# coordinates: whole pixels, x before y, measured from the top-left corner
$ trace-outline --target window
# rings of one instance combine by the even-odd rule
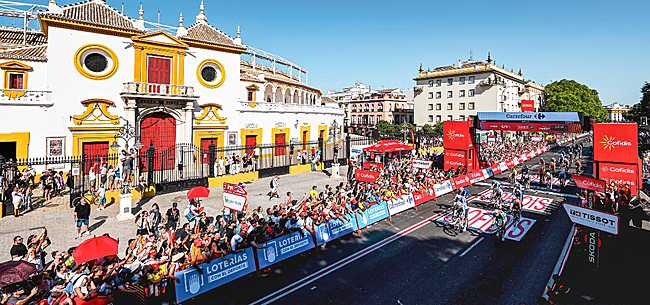
[[[459,93],[459,97],[465,97],[465,90],[460,90]]]
[[[374,104],[371,104],[371,111],[374,112],[374,108],[375,108]]]
[[[362,122],[362,116],[358,116],[358,121],[357,119],[358,124],[361,124]]]
[[[205,66],[201,71],[201,76],[205,82],[212,82],[216,79],[217,75],[217,72],[215,68],[211,66]]]
[[[149,56],[148,59],[148,76],[147,82],[149,83],[166,84],[170,84],[170,78],[171,58],[165,58]]]
[[[429,97],[427,98],[432,99],[433,99],[433,92],[429,92]]]
[[[356,116],[352,115],[354,116],[351,116],[351,122],[354,124],[356,122],[355,118],[356,120]]]
[[[441,98],[441,91],[437,91],[439,92],[436,92],[436,97],[437,99]]]
[[[377,123],[380,123],[378,122],[382,120],[382,117],[383,116],[379,115],[377,117]]]
[[[453,96],[453,92],[452,91],[448,91],[447,98],[452,98]]]
[[[474,97],[475,95],[475,89],[470,89],[468,92],[468,96],[470,97]]]
[[[24,73],[9,73],[9,80],[8,89],[25,89],[24,84]]]
[[[460,103],[459,106],[459,110],[465,110],[465,103]]]
[[[255,92],[251,90],[250,89],[247,93],[247,101],[252,102],[250,101],[254,101],[254,94]]]
[[[448,80],[447,78],[447,83],[448,85],[452,85],[453,83],[453,78],[449,78]]]
[[[428,118],[428,122],[433,122],[433,115],[429,115]]]
[[[437,115],[436,118],[436,122],[441,122],[441,115]]]
[[[452,115],[448,115],[447,121],[448,120],[449,121],[453,121],[453,116]]]
[[[447,110],[453,110],[453,104],[452,103],[448,103]]]
[[[474,76],[470,76],[469,79],[469,84],[473,84],[475,82],[475,78]]]
[[[379,112],[383,111],[383,103],[380,103],[378,106],[378,111],[381,111]]]
[[[459,82],[461,84],[465,84],[465,77],[460,77]]]
[[[108,60],[103,54],[97,53],[92,53],[88,55],[87,55],[84,60],[84,65],[91,71],[95,73],[103,72],[108,66]]]
[[[369,116],[369,122],[370,124],[374,124],[374,116]]]
[[[438,103],[436,105],[436,110],[441,110],[441,105],[442,104]]]
[[[352,107],[352,111],[355,112],[357,111],[357,107],[355,103]]]
[[[428,110],[433,110],[433,104],[428,104]]]
[[[474,102],[469,102],[468,107],[469,110],[474,110],[475,106]]]
[[[433,80],[431,80],[428,82],[429,86],[429,87],[433,87]]]
[[[437,80],[436,82],[436,86],[441,86],[441,80]]]
[[[464,115],[460,115],[459,118],[459,120],[464,121],[465,120],[465,116]]]

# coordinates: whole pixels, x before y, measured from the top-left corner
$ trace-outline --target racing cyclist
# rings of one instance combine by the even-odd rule
[[[512,184],[516,183],[516,181],[517,171],[515,167],[514,167],[510,169],[510,181],[508,181]]]
[[[558,173],[558,177],[560,181],[560,183],[562,187],[566,187],[567,183],[568,183],[566,173],[563,171],[562,171]]]
[[[503,241],[505,240],[505,227],[507,219],[507,218],[506,214],[502,211],[498,209],[496,209],[492,212],[487,212],[484,214],[492,215],[493,219],[492,226],[496,226],[498,230],[502,230],[503,234],[501,234],[501,240]]]

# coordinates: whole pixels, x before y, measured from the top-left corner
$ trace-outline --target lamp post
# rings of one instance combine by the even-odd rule
[[[133,148],[137,149],[136,155],[137,159],[132,160],[135,162],[139,162],[139,151],[143,146],[140,142],[139,136],[136,127],[127,120],[120,116],[119,118],[127,123],[117,131],[119,132],[114,137],[114,141],[110,147],[112,151],[118,151],[121,147],[117,142],[117,138],[124,140],[125,144],[125,150],[129,150],[129,143],[131,139],[136,139]],[[124,182],[128,181],[128,177],[123,177],[122,190],[120,194],[120,211],[117,217],[118,221],[126,220],[134,218],[132,211],[132,196],[130,184]],[[135,173],[136,180],[139,174]],[[124,176],[124,172],[120,173]]]
[[[340,125],[334,120],[330,125],[329,130],[329,134],[326,143],[332,141],[333,143],[333,155],[332,174],[329,178],[340,178],[339,171],[340,173],[340,165],[338,162],[338,152],[339,148],[338,143],[341,136]]]

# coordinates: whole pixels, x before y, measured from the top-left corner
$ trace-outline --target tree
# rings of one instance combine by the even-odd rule
[[[420,130],[421,133],[428,134],[432,134],[434,133],[434,129],[431,125],[427,124],[425,124]]]
[[[591,116],[599,121],[608,121],[608,116],[607,111],[603,108],[597,91],[575,81],[563,79],[563,80],[554,82],[546,86],[544,94],[547,105],[547,110],[551,112],[583,112],[587,115]]]
[[[434,128],[434,133],[442,133],[443,129],[443,123],[442,121],[435,123],[433,130]]]
[[[641,89],[642,97],[640,102],[632,106],[632,107],[624,116],[627,120],[638,123],[640,122],[640,117],[650,117],[650,83],[646,82]]]

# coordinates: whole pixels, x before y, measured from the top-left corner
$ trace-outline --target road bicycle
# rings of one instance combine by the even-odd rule
[[[458,235],[462,232],[463,228],[463,224],[460,215],[454,215],[453,217],[452,215],[452,220],[450,224],[450,230],[454,235]]]

